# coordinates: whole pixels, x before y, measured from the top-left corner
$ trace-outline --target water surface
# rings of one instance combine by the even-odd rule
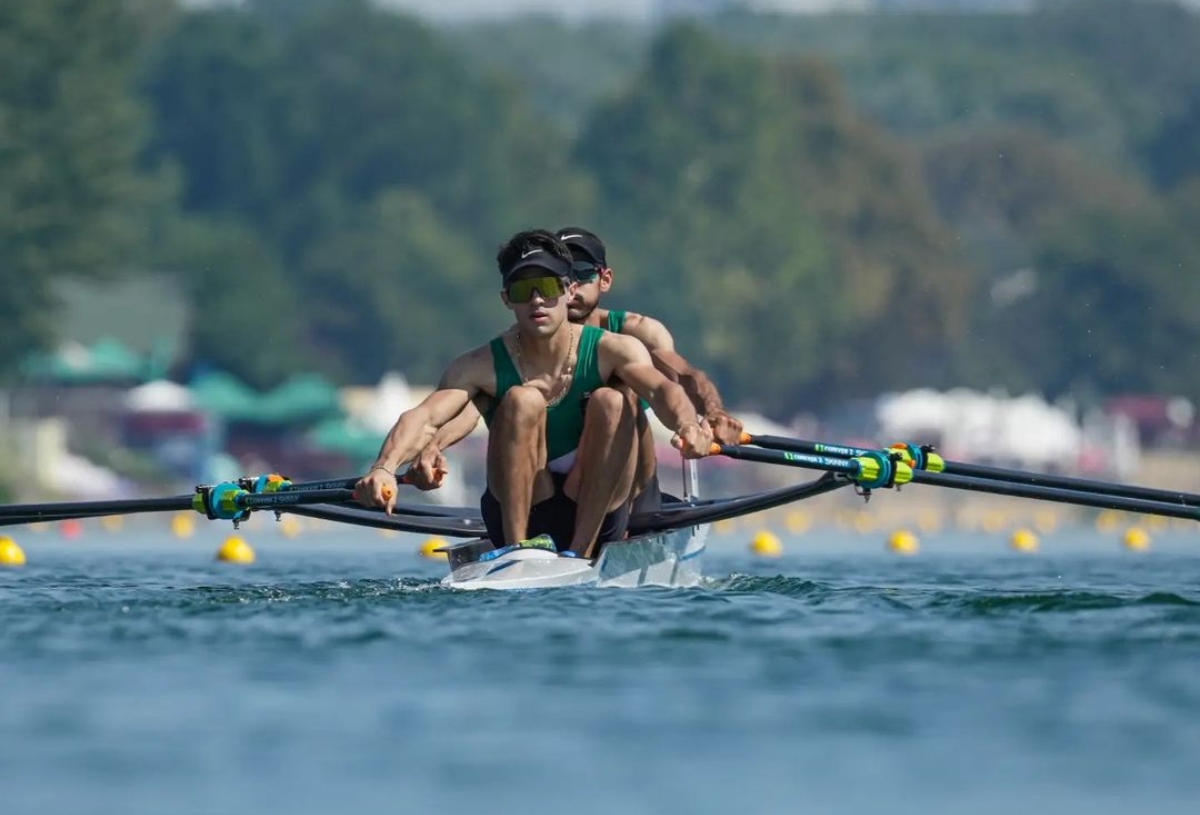
[[[719,540],[705,566],[710,579],[697,590],[565,590],[519,593],[458,593],[438,587],[441,566],[414,558],[411,541],[355,531],[260,545],[258,563],[246,569],[214,564],[208,543],[179,543],[132,531],[101,543],[25,540],[30,566],[0,573],[0,788],[6,815],[70,813],[311,813],[383,811],[431,813],[747,813],[1010,812],[1019,807],[1067,813],[1193,812],[1200,793],[1200,545],[1191,537],[1139,557],[1100,546],[1086,533],[1032,558],[960,537],[908,560],[828,536],[777,561],[755,560]]]

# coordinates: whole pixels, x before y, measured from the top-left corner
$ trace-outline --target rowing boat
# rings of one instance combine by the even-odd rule
[[[645,586],[688,587],[697,585],[701,579],[701,564],[709,529],[708,524],[689,524],[682,527],[644,533],[606,544],[595,560],[566,556],[546,549],[509,547],[498,551],[489,540],[483,538],[443,547],[451,570],[441,583],[448,588],[467,590],[486,589],[534,589],[582,586],[631,588]],[[665,501],[664,507],[679,508],[697,505],[697,474],[694,460],[684,465],[684,499]]]
[[[491,559],[481,560],[480,556],[495,551],[490,541],[479,539],[443,547],[451,570],[441,583],[448,588],[467,590],[486,589],[533,589],[584,586],[627,588],[647,586],[688,587],[697,585],[701,579],[701,563],[708,533],[708,525],[640,535],[605,545],[596,560],[569,557],[541,548],[517,548]]]

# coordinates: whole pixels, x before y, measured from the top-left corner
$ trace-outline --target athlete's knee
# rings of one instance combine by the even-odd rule
[[[517,386],[509,389],[502,398],[497,409],[497,416],[513,421],[525,423],[535,423],[540,421],[545,414],[547,403],[540,391],[528,386]]]
[[[633,402],[626,394],[617,389],[605,386],[597,389],[590,394],[588,401],[588,413],[594,412],[603,416],[616,418],[624,415],[633,416]]]

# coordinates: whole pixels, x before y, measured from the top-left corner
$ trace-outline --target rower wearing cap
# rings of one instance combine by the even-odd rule
[[[649,350],[655,366],[671,380],[679,383],[687,393],[695,409],[709,424],[717,441],[729,445],[739,444],[743,428],[741,422],[727,412],[716,387],[704,372],[690,363],[676,351],[673,335],[659,320],[634,312],[599,308],[602,296],[612,288],[614,273],[607,263],[605,244],[595,233],[579,227],[566,227],[555,233],[570,249],[573,259],[572,275],[577,285],[568,307],[568,317],[572,323],[604,328],[608,331],[636,338]],[[637,473],[635,479],[633,512],[656,510],[661,503],[653,438],[644,410],[638,410],[639,453]]]
[[[567,320],[568,303],[574,293],[571,251],[552,232],[533,230],[516,234],[499,251],[496,261],[502,275],[502,300],[513,313],[514,325],[490,342],[457,358],[446,368],[436,390],[415,407],[402,414],[384,442],[375,463],[355,487],[359,502],[392,510],[397,490],[394,472],[399,465],[416,457],[452,419],[473,403],[488,421],[487,486],[480,505],[490,538],[496,546],[517,545],[534,537],[549,535],[559,550],[590,557],[596,543],[624,537],[636,464],[635,413],[627,395],[606,384],[622,385],[649,402],[667,427],[677,433],[673,442],[687,458],[707,455],[714,436],[692,406],[684,389],[657,370],[644,344],[592,326],[576,326]]]
[[[567,227],[556,232],[572,254],[572,277],[575,282],[574,293],[568,305],[568,318],[573,323],[596,327],[637,339],[650,351],[653,364],[671,380],[679,383],[688,395],[695,409],[711,428],[716,440],[724,444],[739,444],[743,428],[741,422],[727,412],[716,387],[703,371],[692,365],[676,351],[673,336],[659,320],[637,313],[599,308],[601,297],[612,288],[614,273],[607,263],[605,244],[595,233],[576,227]],[[441,429],[413,463],[409,471],[409,482],[421,489],[434,489],[441,483],[436,474],[447,469],[443,451],[468,435],[478,423],[480,412],[469,405],[461,414]],[[642,403],[637,414],[638,451],[631,513],[657,511],[661,503],[653,436]]]

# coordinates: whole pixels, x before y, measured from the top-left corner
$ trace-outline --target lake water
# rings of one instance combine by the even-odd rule
[[[412,540],[343,529],[290,540],[259,532],[258,563],[247,568],[215,564],[210,558],[222,534],[207,528],[187,543],[143,529],[67,541],[18,529],[31,563],[21,570],[0,570],[0,810],[4,815],[395,812],[434,813],[1012,813],[1192,813],[1200,799],[1200,535],[1175,532],[1136,555],[1081,529],[1046,541],[1036,557],[1013,554],[997,543],[957,532],[929,542],[917,558],[889,557],[878,540],[818,532],[787,542],[788,554],[774,561],[751,558],[737,539],[718,539],[706,562],[707,585],[691,590],[563,590],[515,594],[450,592],[436,585],[444,566],[415,557]]]

